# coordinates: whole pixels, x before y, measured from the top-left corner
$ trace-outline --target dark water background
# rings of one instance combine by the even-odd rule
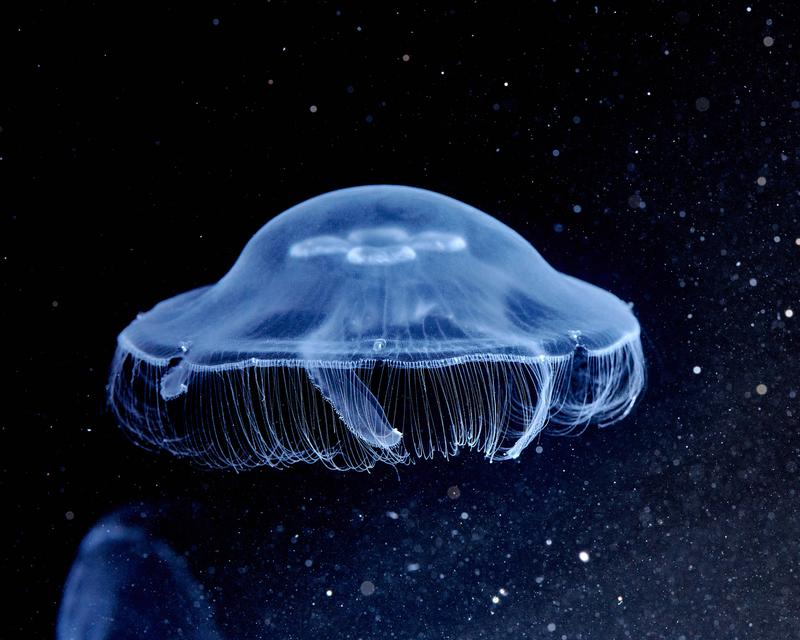
[[[291,3],[107,5],[56,3],[2,20],[4,78],[0,114],[3,300],[7,361],[2,432],[6,587],[11,588],[0,637],[49,637],[63,584],[81,538],[98,518],[127,505],[150,514],[148,525],[177,550],[210,595],[225,637],[476,638],[787,638],[800,636],[799,298],[800,20],[792,3],[558,3],[449,3],[433,7]],[[272,216],[307,197],[339,187],[382,182],[410,184],[446,193],[491,213],[527,237],[554,266],[633,301],[644,332],[651,380],[633,416],[615,427],[574,438],[545,437],[514,463],[490,465],[475,455],[364,474],[337,474],[315,467],[237,474],[212,472],[134,447],[117,428],[104,406],[104,385],[116,335],[138,312],[175,293],[216,280],[226,271],[250,236]],[[361,594],[364,580],[376,585],[373,595]]]

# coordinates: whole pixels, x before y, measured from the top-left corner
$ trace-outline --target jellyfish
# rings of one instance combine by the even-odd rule
[[[201,587],[187,568],[185,558],[179,555],[165,542],[155,537],[124,513],[115,513],[96,524],[84,538],[65,584],[56,625],[56,640],[133,640],[143,638],[185,638],[189,640],[221,640],[215,624],[211,607]]]
[[[109,404],[119,423],[142,445],[193,458],[208,466],[241,469],[264,465],[284,467],[300,462],[319,462],[338,470],[368,470],[381,461],[392,465],[473,449],[492,461],[513,460],[544,431],[568,434],[588,424],[608,425],[628,415],[643,387],[646,375],[638,322],[629,306],[609,292],[553,269],[522,236],[486,213],[450,197],[422,189],[391,185],[371,185],[338,190],[306,200],[272,219],[251,238],[230,270],[218,282],[171,297],[139,316],[119,335],[108,386]]]

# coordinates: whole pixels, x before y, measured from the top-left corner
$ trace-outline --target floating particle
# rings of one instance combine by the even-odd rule
[[[454,500],[458,499],[461,495],[461,491],[458,485],[453,485],[447,489],[447,494],[450,499]]]
[[[579,554],[579,558],[582,562],[587,563],[589,562],[590,556],[588,552],[586,551],[580,551]]]
[[[368,580],[365,581],[360,584],[360,591],[362,595],[367,596],[374,594],[376,588],[374,583]]]
[[[312,105],[309,107],[309,111],[312,113],[316,113],[318,109],[316,105]]]
[[[769,47],[771,47],[774,43],[774,38],[770,36],[766,36],[765,38],[764,36],[763,42],[764,46]]]
[[[702,370],[701,367],[696,365],[697,366],[694,366],[692,370],[695,375],[700,374]]]
[[[710,100],[706,97],[700,97],[696,99],[695,104],[696,109],[700,112],[706,112],[710,107]]]
[[[787,308],[784,313],[787,318],[792,318],[794,314],[793,310],[791,308]]]
[[[758,395],[762,395],[762,396],[766,394],[768,390],[768,388],[765,384],[761,383],[756,386],[756,391]]]
[[[759,187],[760,186],[765,186],[767,181],[765,176],[759,176],[756,181]]]
[[[631,208],[638,209],[643,209],[646,207],[646,203],[644,202],[639,194],[634,194],[628,197],[628,204]]]

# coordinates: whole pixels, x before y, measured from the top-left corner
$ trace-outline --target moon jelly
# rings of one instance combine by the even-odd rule
[[[638,323],[628,305],[606,291],[554,270],[523,237],[487,214],[449,197],[410,187],[381,185],[343,189],[312,198],[275,217],[255,234],[228,273],[217,283],[169,298],[137,318],[119,336],[108,389],[111,406],[120,423],[142,443],[218,467],[282,466],[315,460],[337,469],[368,469],[378,462],[393,464],[473,448],[492,460],[514,459],[549,423],[551,432],[564,433],[591,422],[609,424],[628,414],[643,386],[645,374]]]

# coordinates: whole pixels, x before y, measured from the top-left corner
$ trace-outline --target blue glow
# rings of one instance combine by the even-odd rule
[[[164,542],[155,538],[138,526],[128,523],[122,514],[115,514],[98,523],[83,540],[66,582],[56,625],[56,640],[131,640],[145,638],[184,638],[188,640],[219,640],[208,600],[186,566],[185,559],[178,555]]]
[[[493,460],[515,458],[550,423],[554,432],[566,432],[590,422],[611,423],[627,414],[645,384],[638,322],[627,305],[610,293],[554,270],[524,238],[491,216],[454,199],[422,189],[384,185],[344,189],[310,199],[277,216],[255,234],[229,272],[218,283],[170,298],[143,314],[120,334],[109,385],[109,401],[119,420],[140,442],[214,466],[238,468],[320,461],[336,469],[367,469],[380,461],[393,464],[474,447]]]

